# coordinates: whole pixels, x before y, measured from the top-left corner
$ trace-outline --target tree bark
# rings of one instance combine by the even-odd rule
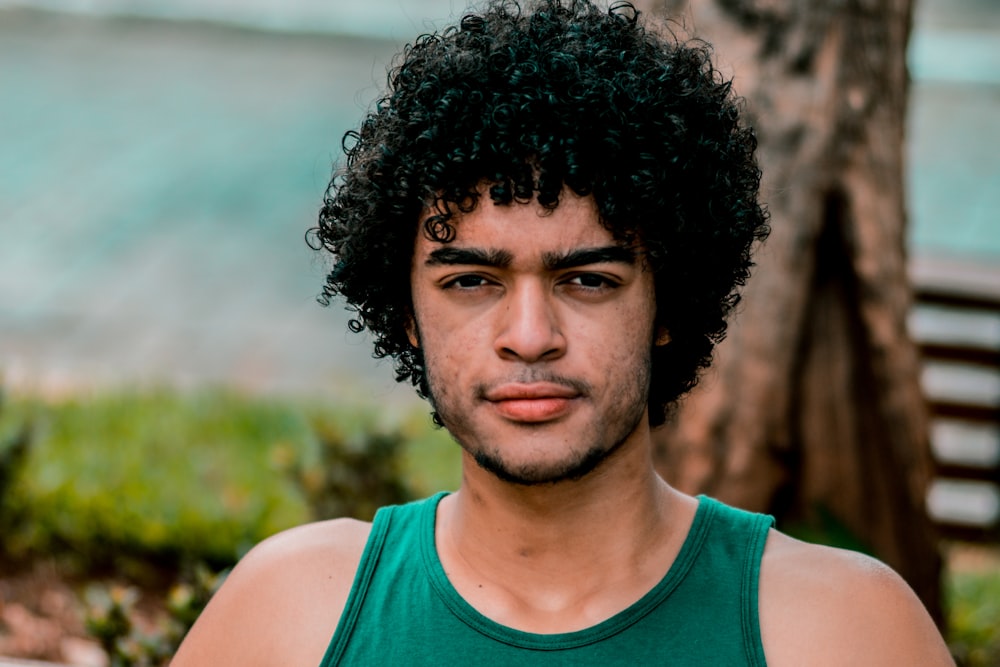
[[[931,475],[927,409],[919,385],[919,357],[905,326],[912,298],[905,267],[904,132],[908,82],[904,56],[911,23],[911,0],[645,0],[638,7],[678,18],[675,33],[696,35],[713,44],[723,71],[735,75],[735,90],[744,97],[760,142],[763,198],[771,213],[772,235],[757,255],[758,266],[727,338],[699,388],[683,401],[674,420],[658,432],[658,467],[668,481],[689,492],[703,492],[748,509],[773,513],[785,528],[870,551],[902,573],[940,624],[940,559],[935,532],[925,511],[925,491]]]

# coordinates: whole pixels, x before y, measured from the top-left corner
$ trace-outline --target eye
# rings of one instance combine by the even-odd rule
[[[474,274],[463,274],[452,279],[444,283],[443,286],[446,289],[473,289],[486,286],[490,283],[485,277]]]
[[[581,273],[573,276],[566,282],[573,286],[580,287],[591,290],[616,288],[620,284],[604,275],[596,273]]]

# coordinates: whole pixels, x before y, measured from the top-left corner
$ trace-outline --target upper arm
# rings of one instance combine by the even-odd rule
[[[859,553],[802,543],[772,530],[762,564],[759,602],[762,638],[768,664],[777,667],[784,665],[955,665],[939,632],[912,589],[890,567]]]
[[[340,618],[371,526],[347,518],[295,528],[270,538],[254,548],[238,564],[212,599],[184,641],[171,665],[175,667],[190,667],[224,665],[306,665],[313,667],[319,664]]]

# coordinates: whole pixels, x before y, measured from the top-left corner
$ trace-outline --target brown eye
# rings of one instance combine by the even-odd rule
[[[573,276],[569,281],[570,284],[589,289],[611,288],[619,286],[603,275],[594,273],[583,273]]]
[[[484,277],[473,274],[469,274],[457,277],[445,284],[445,288],[471,289],[484,286],[488,284],[488,282]]]

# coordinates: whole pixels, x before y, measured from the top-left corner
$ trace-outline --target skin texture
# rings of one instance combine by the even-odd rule
[[[422,236],[418,237],[411,272],[415,321],[411,328],[411,344],[421,347],[427,360],[431,396],[441,421],[466,452],[502,479],[521,484],[542,484],[577,478],[592,470],[631,435],[644,417],[649,386],[649,353],[653,340],[652,280],[640,257],[617,242],[599,223],[592,200],[564,192],[560,207],[550,212],[533,203],[500,206],[487,199],[459,222],[456,240],[445,245]]]
[[[654,472],[649,424],[643,406],[641,367],[652,345],[669,337],[654,329],[653,286],[641,263],[603,262],[553,270],[543,258],[604,245],[609,238],[587,199],[568,197],[553,214],[541,215],[533,203],[481,208],[458,222],[454,248],[502,250],[511,255],[505,268],[429,263],[429,256],[444,245],[418,239],[412,265],[414,312],[409,335],[424,351],[441,413],[463,447],[463,480],[460,490],[440,502],[434,535],[442,565],[459,594],[484,615],[515,628],[538,633],[566,632],[592,626],[632,604],[659,581],[674,561],[693,519],[697,501],[669,487]],[[910,589],[886,566],[859,554],[802,543],[772,530],[765,549],[760,580],[761,629],[768,665],[953,665],[938,632]],[[229,665],[318,665],[337,624],[370,527],[350,519],[305,525],[271,538],[249,552],[207,608],[173,662],[174,667]],[[496,384],[530,385],[539,376],[543,392],[567,386],[579,394],[560,403],[497,408],[489,399]],[[485,450],[505,474],[482,467],[475,459]],[[618,287],[609,288],[591,275],[613,278]],[[579,461],[594,459],[589,471],[580,470]]]

